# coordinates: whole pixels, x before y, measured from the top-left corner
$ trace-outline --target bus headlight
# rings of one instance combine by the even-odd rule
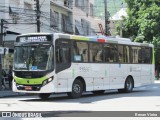
[[[53,77],[50,77],[48,80],[48,82],[51,82],[53,79]]]
[[[47,84],[53,80],[54,78],[54,76],[53,76],[49,78],[48,79],[43,81],[42,86],[46,85]]]

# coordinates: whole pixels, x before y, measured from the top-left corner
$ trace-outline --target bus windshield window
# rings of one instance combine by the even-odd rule
[[[14,64],[15,70],[21,69],[19,70],[49,70],[53,68],[53,47],[50,45],[33,45],[31,46],[21,46],[15,47],[14,62]]]

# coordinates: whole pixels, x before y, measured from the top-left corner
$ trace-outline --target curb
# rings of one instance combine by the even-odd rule
[[[18,93],[10,91],[5,90],[5,91],[2,92],[4,92],[5,93],[1,94],[2,90],[1,92],[0,90],[0,98],[14,97],[19,96],[30,96],[34,94],[22,93]],[[10,92],[8,93],[4,94],[6,93],[5,92]]]

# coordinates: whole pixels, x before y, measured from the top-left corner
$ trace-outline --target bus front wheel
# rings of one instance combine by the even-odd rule
[[[124,89],[118,89],[118,92],[123,93],[128,93],[132,92],[134,86],[133,79],[130,77],[128,77],[125,82],[125,86]]]
[[[83,86],[82,82],[78,79],[76,79],[73,83],[72,87],[72,91],[67,93],[67,95],[71,98],[77,98],[81,97],[81,96],[83,92]]]
[[[48,99],[48,97],[52,94],[50,93],[40,93],[39,96],[42,100],[44,100]]]

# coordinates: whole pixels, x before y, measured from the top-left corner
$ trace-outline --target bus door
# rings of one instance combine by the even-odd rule
[[[141,66],[142,60],[141,47],[137,46],[132,46],[131,49],[132,57],[131,61],[132,63],[130,69],[130,74],[133,76],[134,80],[135,86],[137,86],[141,85],[141,68],[142,64]]]
[[[106,76],[105,75],[105,70],[104,59],[103,44],[99,43],[90,43],[89,46],[90,50],[89,51],[90,55],[91,69],[91,76],[93,79],[94,86],[94,90],[100,90],[104,89],[104,81]]]
[[[55,55],[56,63],[55,67],[56,66],[57,82],[57,92],[64,92],[68,90],[67,85],[68,87],[68,80],[71,79],[72,76],[70,70],[67,68],[70,68],[71,64],[71,45],[69,40],[65,39],[58,39],[57,41],[56,39],[55,52],[56,50]]]
[[[151,67],[152,59],[152,49],[148,47],[144,47],[140,48],[142,49],[142,62],[141,60],[142,64],[142,65],[141,69],[142,67],[141,72],[141,83],[144,84],[148,84],[152,82],[152,65]]]

